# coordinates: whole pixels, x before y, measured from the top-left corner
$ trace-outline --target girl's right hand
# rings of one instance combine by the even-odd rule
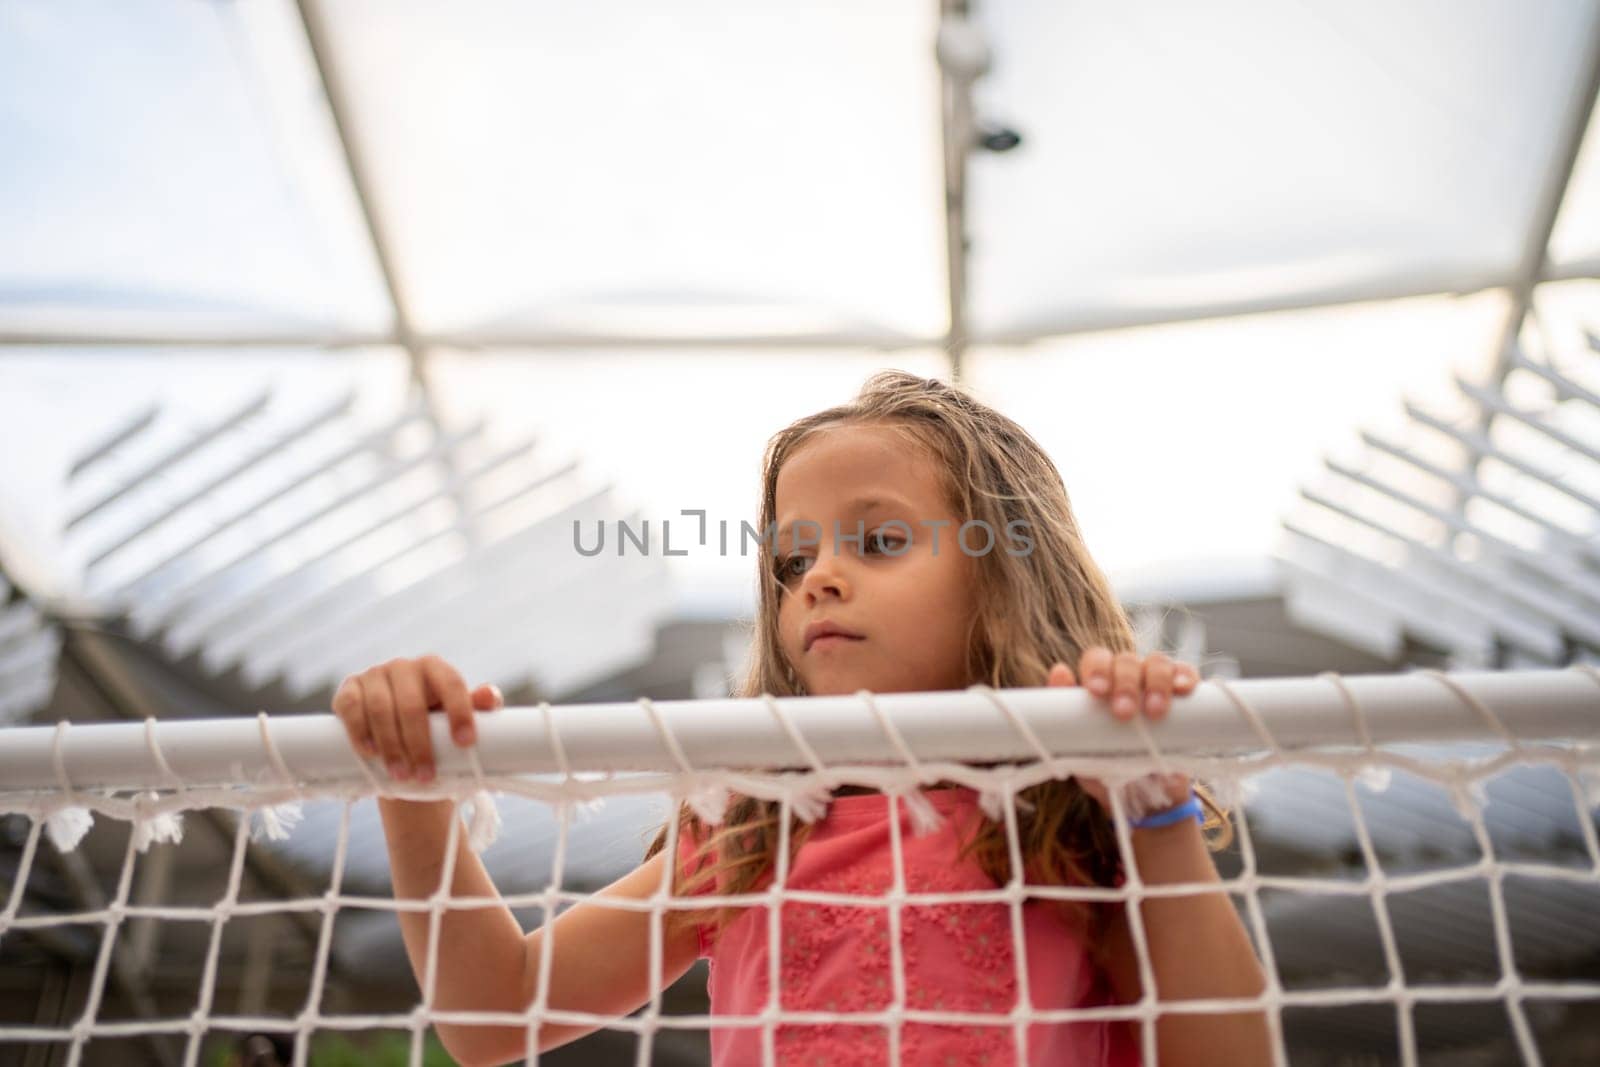
[[[413,659],[396,659],[344,679],[333,697],[332,708],[346,727],[353,748],[362,755],[382,757],[392,777],[402,781],[414,776],[421,782],[432,781],[435,771],[428,722],[429,711],[446,710],[452,726],[452,736],[459,747],[469,747],[476,741],[474,710],[491,711],[503,706],[503,697],[496,686],[485,684],[469,693],[460,673],[439,657],[431,655]]]

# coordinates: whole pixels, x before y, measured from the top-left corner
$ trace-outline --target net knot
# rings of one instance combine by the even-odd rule
[[[93,815],[86,806],[73,804],[59,808],[47,816],[46,829],[58,852],[64,853],[75,849],[93,823]],[[52,761],[57,781],[61,785],[64,797],[71,799],[76,796],[66,773],[64,761],[64,748],[65,736],[71,724],[68,720],[62,719],[57,722],[52,741]]]
[[[1219,805],[1231,809],[1243,807],[1259,795],[1261,787],[1259,781],[1252,777],[1229,777],[1219,781],[1209,782],[1208,788]]]
[[[895,793],[905,802],[910,818],[914,836],[926,836],[937,831],[943,824],[943,818],[921,788],[913,787]]]
[[[990,821],[1000,822],[1004,815],[1005,796],[1000,790],[990,788],[980,791],[978,799],[979,807]]]
[[[832,801],[832,787],[836,783],[831,773],[788,714],[772,694],[763,691],[761,698],[776,721],[812,768],[811,775],[804,784],[793,787],[787,795],[792,809],[807,825],[825,816]]]
[[[1360,767],[1356,773],[1356,780],[1370,792],[1375,793],[1384,793],[1389,787],[1392,780],[1392,768],[1374,763],[1369,763]]]
[[[832,795],[830,782],[823,778],[813,778],[807,782],[792,787],[788,794],[788,799],[792,810],[804,823],[811,824],[823,817],[831,805]]]
[[[648,697],[640,697],[637,702],[647,715],[663,741],[665,747],[681,770],[686,789],[684,801],[706,825],[719,825],[729,802],[729,790],[719,780],[695,769],[660,712]]]
[[[1458,780],[1451,784],[1450,794],[1454,807],[1464,820],[1472,822],[1475,810],[1480,811],[1488,806],[1487,781],[1479,776],[1466,780]]]
[[[689,789],[684,800],[704,824],[710,826],[720,825],[730,801],[730,790],[717,780],[695,773],[689,777]]]
[[[46,828],[52,842],[58,851],[63,853],[73,851],[94,823],[93,816],[87,808],[80,806],[68,806],[57,809],[47,817]]]
[[[905,800],[915,836],[925,836],[937,830],[942,824],[942,817],[918,786],[936,783],[940,776],[927,770],[917,758],[889,717],[878,704],[871,690],[863,688],[855,691],[855,696],[862,700],[877,720],[882,731],[905,763],[911,780],[911,785],[884,791]]]
[[[135,848],[141,853],[147,851],[150,844],[159,841],[176,843],[182,840],[181,815],[176,813],[148,814],[149,805],[160,800],[159,794],[154,791],[147,791],[136,797],[135,804],[138,814],[133,831]],[[178,789],[183,789],[183,782],[174,772],[163,754],[157,736],[157,721],[154,716],[147,716],[144,721],[144,736],[148,751],[166,779]]]
[[[466,802],[471,807],[467,838],[468,847],[475,853],[480,853],[497,840],[502,827],[501,817],[485,776],[476,746],[466,749],[466,757],[478,788],[468,796]]]
[[[133,830],[133,842],[137,851],[144,853],[153,842],[164,842],[179,843],[182,838],[181,814],[174,813],[147,814],[148,805],[152,802],[159,800],[159,794],[151,790],[138,796],[137,806],[140,813]]]
[[[1151,773],[1128,780],[1123,786],[1121,795],[1124,808],[1130,820],[1140,819],[1153,812],[1168,808],[1174,803],[1169,797],[1163,774]]]
[[[468,824],[468,844],[473,852],[480,853],[498,839],[502,826],[502,819],[489,789],[479,789],[471,794],[468,801],[472,810]]]
[[[264,836],[272,840],[286,840],[292,830],[303,819],[303,810],[302,803],[295,799],[275,805],[267,805],[256,810],[260,820],[257,826],[252,832],[252,841],[259,842]]]

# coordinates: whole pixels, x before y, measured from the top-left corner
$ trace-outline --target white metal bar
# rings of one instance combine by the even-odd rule
[[[569,473],[575,466],[575,461],[519,486],[426,535],[379,558],[364,560],[360,569],[327,586],[308,590],[294,588],[272,598],[270,608],[265,605],[242,626],[227,631],[212,626],[201,654],[204,665],[218,673],[236,660],[251,646],[259,644],[285,628],[302,628],[307,618],[321,618],[326,610],[346,614],[385,595],[376,591],[372,576],[386,567],[448,537],[464,533],[462,526],[467,521],[484,519],[524,499]]]
[[[110,492],[81,510],[67,521],[65,528],[69,531],[171,466],[175,465],[216,439],[234,430],[246,419],[264,409],[271,399],[270,388],[224,415],[198,434],[171,449],[125,480]]]
[[[307,484],[359,455],[376,451],[407,426],[425,416],[418,406],[412,404],[392,420],[377,429],[354,440],[330,455],[317,458],[314,463],[301,467],[278,484],[225,518],[212,521],[205,530],[187,543],[124,584],[126,589],[140,589],[159,574],[235,526],[257,516],[266,508],[292,495]]]
[[[1544,484],[1595,511],[1600,511],[1600,499],[1584,492],[1560,478],[1553,472],[1545,470],[1499,448],[1481,433],[1452,425],[1407,401],[1404,405],[1408,417],[1468,447],[1484,458],[1490,458]]]
[[[1518,421],[1594,462],[1600,463],[1600,453],[1592,444],[1580,440],[1540,418],[1537,413],[1513,407],[1503,396],[1475,386],[1457,377],[1455,383],[1462,392],[1483,407],[1493,412]]]
[[[464,443],[479,436],[486,428],[486,419],[480,418],[464,430],[439,436],[426,450],[383,467],[367,482],[334,498],[307,514],[298,517],[224,563],[204,573],[192,576],[177,587],[158,590],[152,596],[153,603],[134,602],[129,606],[137,609],[132,618],[142,636],[207,597],[216,595],[224,578],[236,572],[261,553],[344,508],[355,507],[363,497],[431,463],[444,462],[450,453]],[[119,596],[129,596],[136,583],[119,591]]]
[[[1346,676],[1338,684],[1322,678],[1257,679],[1228,682],[1228,689],[1253,710],[1280,750],[1363,744],[1344,692],[1355,700],[1374,744],[1500,740],[1477,711],[1439,678],[1418,673]],[[1577,667],[1546,671],[1456,672],[1448,680],[1488,708],[1518,741],[1600,739],[1600,674]],[[1026,760],[1035,755],[1029,743],[983,693],[969,689],[875,695],[877,705],[920,759],[964,762]],[[766,704],[758,698],[653,702],[691,766],[701,769],[804,766],[805,761]],[[550,719],[572,771],[678,771],[678,764],[645,710],[635,701],[552,706]],[[153,730],[163,758],[180,780],[192,786],[274,781],[276,776],[254,717],[160,721]],[[1139,731],[1107,714],[1103,702],[1080,688],[1039,687],[1000,690],[998,694],[1057,756],[1128,756],[1148,753]],[[86,724],[66,731],[58,744],[66,781],[74,790],[171,787],[146,745],[143,722]],[[868,706],[857,696],[774,697],[826,765],[903,762]],[[1161,751],[1225,756],[1263,752],[1264,741],[1218,683],[1204,681],[1163,720],[1145,725]],[[267,717],[274,746],[297,779],[306,783],[360,781],[361,772],[341,721],[330,713]],[[544,716],[536,709],[518,707],[476,715],[477,757],[490,775],[560,772]],[[0,810],[16,802],[19,791],[61,789],[52,765],[58,730],[52,726],[9,729],[0,752]],[[429,718],[431,739],[441,775],[472,772],[464,753],[451,742],[446,715]]]
[[[298,679],[345,662],[366,663],[386,648],[393,648],[398,635],[427,615],[440,615],[455,599],[468,600],[471,594],[514,587],[520,582],[539,582],[562,570],[592,570],[592,567],[553,568],[550,563],[568,552],[576,563],[595,563],[578,555],[571,545],[571,524],[609,517],[603,509],[592,505],[606,499],[602,493],[514,532],[371,603],[369,611],[344,620],[335,627],[320,625],[289,647]]]
[[[327,405],[313,412],[260,445],[206,482],[192,489],[182,498],[166,504],[162,510],[133,529],[122,532],[116,540],[101,549],[86,562],[85,570],[94,570],[114,555],[186,509],[211,497],[228,483],[282,452],[286,448],[347,412],[355,400],[356,392],[351,390]]]
[[[422,576],[399,589],[363,602],[330,604],[327,610],[309,618],[303,613],[290,641],[270,648],[255,647],[247,656],[242,674],[252,686],[278,674],[290,660],[309,669],[312,659],[324,659],[330,642],[343,651],[351,648],[350,633],[365,639],[371,630],[383,627],[384,621],[448,591],[455,582],[477,569],[491,567],[504,558],[527,560],[540,558],[529,550],[559,535],[569,521],[612,517],[598,505],[609,496],[610,489],[602,489],[493,543],[451,565]],[[382,618],[373,618],[373,612],[381,612]]]
[[[1420,541],[1391,530],[1361,513],[1312,489],[1302,488],[1300,493],[1306,500],[1366,526],[1404,545],[1408,551],[1433,560],[1448,570],[1467,575],[1468,583],[1465,588],[1450,586],[1404,569],[1391,571],[1391,575],[1404,573],[1417,585],[1433,590],[1436,595],[1449,597],[1461,611],[1481,620],[1485,626],[1505,636],[1507,640],[1536,655],[1547,658],[1558,656],[1561,645],[1559,632],[1553,627],[1535,625],[1522,611],[1512,610],[1505,604],[1485,602],[1480,589],[1474,588],[1479,578],[1488,585],[1488,573],[1468,568],[1459,561]],[[1545,613],[1555,615],[1564,623],[1576,623],[1578,633],[1589,632],[1591,640],[1600,641],[1600,628],[1581,616],[1563,612],[1558,615],[1547,607]]]
[[[1508,541],[1457,514],[1441,509],[1398,486],[1329,458],[1324,459],[1325,466],[1334,473],[1398,501],[1436,520],[1455,532],[1469,534],[1480,541],[1486,555],[1491,554],[1541,576],[1558,588],[1570,587],[1600,609],[1600,583],[1583,568],[1560,558],[1537,554]],[[1540,610],[1550,610],[1560,602],[1539,592],[1537,598],[1531,586],[1526,589],[1507,583],[1506,592]],[[1461,565],[1462,572],[1494,585],[1495,579]],[[1600,639],[1600,626],[1596,626],[1590,639]],[[1407,537],[1404,533],[1395,530],[1396,536]]]
[[[1399,662],[1404,645],[1405,628],[1398,613],[1388,605],[1351,586],[1335,582],[1287,557],[1280,562],[1285,575],[1283,605],[1286,616],[1300,627],[1324,634],[1386,662]]]
[[[287,672],[282,685],[296,702],[324,685],[333,688],[345,674],[361,670],[394,655],[415,655],[426,650],[440,656],[457,668],[470,685],[507,682],[513,672],[532,673],[543,684],[587,663],[599,667],[630,663],[630,630],[642,631],[647,653],[656,631],[652,619],[670,608],[670,591],[664,574],[657,570],[624,576],[619,584],[597,585],[591,574],[586,582],[565,581],[553,586],[520,590],[512,603],[486,602],[481,589],[472,590],[482,608],[475,612],[441,610],[406,637],[409,647],[399,647],[400,638],[361,659],[352,656],[314,670],[301,670],[296,663]],[[606,632],[608,640],[596,643],[591,635]]]
[[[122,445],[145,431],[153,424],[160,410],[159,405],[152,404],[140,413],[132,417],[100,441],[86,449],[68,468],[66,479],[70,482],[109,455]]]
[[[413,633],[417,642],[408,654],[430,649],[465,672],[471,667],[480,681],[498,681],[507,664],[555,667],[584,657],[584,645],[600,646],[600,662],[610,662],[621,631],[634,624],[655,632],[650,618],[665,611],[671,598],[664,560],[634,555],[623,559],[585,560],[587,567],[570,569],[550,585],[525,576],[516,582],[506,582],[503,572],[487,575],[479,585],[424,613]],[[287,683],[296,698],[310,691],[314,680],[290,670]],[[380,654],[365,661],[346,662],[347,670],[360,670],[383,658]],[[319,680],[337,682],[340,672],[330,672]],[[593,633],[606,632],[608,641],[593,642]]]
[[[1579,399],[1596,408],[1600,408],[1600,396],[1582,385],[1563,375],[1553,367],[1534,362],[1519,350],[1513,354],[1512,368],[1524,370],[1545,380],[1555,387],[1560,399]],[[1589,335],[1589,342],[1592,348],[1597,342],[1593,335]]]
[[[461,669],[475,671],[473,678],[515,684],[519,679],[530,679],[545,694],[559,694],[615,675],[648,660],[655,646],[656,627],[641,618],[636,624],[613,627],[610,640],[602,644],[584,640],[573,630],[558,634],[535,655],[504,642],[500,649],[482,650],[459,660]],[[671,608],[664,586],[641,586],[631,607],[664,613]]]
[[[1283,522],[1284,531],[1315,547],[1321,555],[1314,563],[1300,558],[1292,562],[1336,586],[1352,588],[1370,600],[1386,606],[1404,622],[1406,629],[1444,650],[1464,651],[1489,666],[1495,638],[1493,626],[1484,622],[1481,615],[1470,611],[1453,592],[1440,589],[1406,571],[1396,571],[1328,541],[1290,522]],[[1542,660],[1548,660],[1536,650],[1527,650]]]
[[[294,570],[269,578],[254,588],[240,593],[235,600],[220,604],[201,606],[214,608],[187,619],[181,630],[175,628],[167,634],[166,649],[175,655],[182,656],[201,643],[215,644],[217,634],[226,632],[230,625],[258,619],[268,604],[291,600],[300,592],[325,588],[328,583],[301,573],[323,564],[343,551],[386,527],[410,517],[440,501],[448,499],[477,479],[531,452],[537,441],[531,437],[492,456],[472,469],[429,491],[421,497],[402,502],[311,557],[297,561]]]
[[[1488,501],[1538,526],[1559,542],[1570,552],[1584,555],[1600,564],[1600,548],[1520,503],[1481,484],[1474,474],[1448,471],[1415,454],[1404,446],[1369,431],[1362,431],[1359,436],[1366,445],[1395,457],[1422,471],[1454,486],[1464,499],[1475,497]]]

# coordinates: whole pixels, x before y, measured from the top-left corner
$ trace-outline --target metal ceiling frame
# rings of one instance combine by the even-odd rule
[[[1574,91],[1546,178],[1532,214],[1517,275],[1509,287],[1512,303],[1494,352],[1494,363],[1485,381],[1490,390],[1499,393],[1516,362],[1522,328],[1533,308],[1533,293],[1544,280],[1551,280],[1549,246],[1578,163],[1585,137],[1594,119],[1600,88],[1600,15],[1596,16],[1581,69],[1583,75]],[[1482,404],[1474,416],[1473,427],[1481,434],[1487,434],[1496,411]],[[1469,445],[1464,467],[1475,474],[1484,457]],[[1464,498],[1457,497],[1454,506],[1460,506]]]
[[[940,55],[940,114],[946,266],[947,329],[941,345],[949,362],[951,381],[961,382],[967,343],[967,281],[969,242],[966,227],[966,181],[968,157],[973,148],[976,130],[971,90],[976,71],[963,72],[944,61]],[[940,33],[969,24],[968,0],[940,0]]]
[[[1352,548],[1330,544],[1291,520],[1282,525],[1293,538],[1290,554],[1279,558],[1287,579],[1286,598],[1349,635],[1371,608],[1360,604],[1342,620],[1337,616],[1353,595],[1380,606],[1402,627],[1452,650],[1453,661],[1497,668],[1519,656],[1538,663],[1559,663],[1600,650],[1600,629],[1592,621],[1593,608],[1600,603],[1600,585],[1584,566],[1596,553],[1582,539],[1505,494],[1488,489],[1480,477],[1485,460],[1493,459],[1594,508],[1597,502],[1533,463],[1507,453],[1490,436],[1495,420],[1520,424],[1588,462],[1600,462],[1600,452],[1547,418],[1547,412],[1510,404],[1504,389],[1513,369],[1542,378],[1555,389],[1557,401],[1575,400],[1600,406],[1600,395],[1526,356],[1520,342],[1525,324],[1538,321],[1534,300],[1538,286],[1563,274],[1551,267],[1549,247],[1596,113],[1600,89],[1600,20],[1591,25],[1574,86],[1529,218],[1515,277],[1505,286],[1510,301],[1492,353],[1492,364],[1480,384],[1455,376],[1453,385],[1473,406],[1465,425],[1430,415],[1407,400],[1404,407],[1410,419],[1451,438],[1464,454],[1451,471],[1415,455],[1405,445],[1363,433],[1364,443],[1444,482],[1446,501],[1439,502],[1377,474],[1327,459],[1324,466],[1344,484],[1386,497],[1431,520],[1448,542],[1467,534],[1477,551],[1467,562],[1451,549],[1436,547],[1406,527],[1369,514],[1355,504],[1303,486],[1301,498],[1404,546],[1404,564],[1386,567]],[[1477,496],[1530,520],[1546,535],[1542,549],[1529,550],[1467,516],[1465,504]],[[1461,621],[1476,616],[1485,631],[1450,634],[1442,619],[1419,619],[1399,591],[1405,586],[1428,590],[1427,597]],[[1307,561],[1319,553],[1342,560],[1343,574],[1320,573],[1328,560]],[[1363,572],[1384,576],[1382,581],[1368,582]],[[1389,624],[1386,639],[1399,632]]]
[[[941,70],[941,119],[948,327],[942,335],[922,336],[889,332],[843,332],[804,334],[638,335],[483,329],[426,333],[416,329],[389,233],[376,199],[377,178],[361,150],[358,130],[319,0],[295,0],[365,230],[393,313],[393,329],[386,332],[336,332],[265,331],[256,333],[162,332],[29,329],[0,330],[0,350],[24,347],[153,347],[171,351],[226,349],[401,347],[427,410],[437,423],[436,400],[428,380],[429,355],[435,350],[536,349],[590,354],[643,349],[726,351],[856,348],[885,352],[919,349],[944,351],[953,381],[962,379],[964,354],[971,344],[1009,348],[1074,334],[1437,295],[1461,295],[1495,289],[1509,290],[1512,301],[1489,382],[1496,386],[1510,368],[1507,350],[1515,341],[1538,285],[1547,281],[1600,278],[1600,258],[1551,268],[1547,250],[1600,89],[1600,24],[1596,25],[1578,86],[1528,226],[1521,259],[1512,272],[1444,274],[1420,278],[1411,274],[1298,294],[1211,304],[1138,310],[1108,309],[1050,318],[999,331],[972,331],[968,319],[969,246],[965,194],[966,158],[974,148],[971,80]],[[969,17],[970,0],[929,0],[938,5],[940,25]]]
[[[341,155],[392,312],[393,328],[388,343],[400,346],[407,352],[413,381],[418,387],[431,418],[435,413],[426,372],[427,349],[414,330],[409,302],[405,298],[391,244],[376,203],[374,179],[355,134],[347,94],[344,89],[325,22],[318,11],[316,0],[296,0],[296,8],[303,28],[322,94],[332,120]]]
[[[1521,276],[1515,273],[1452,273],[1421,279],[1409,274],[1391,282],[1367,282],[1300,293],[1194,307],[1178,305],[1134,311],[1114,309],[1039,320],[1018,328],[995,331],[972,330],[964,320],[941,335],[917,335],[892,332],[686,335],[617,334],[603,335],[575,332],[479,329],[415,333],[410,336],[421,352],[443,349],[467,351],[521,349],[588,354],[640,350],[686,350],[713,352],[855,348],[887,352],[924,349],[948,351],[958,337],[962,354],[972,346],[1023,347],[1071,335],[1435,296],[1460,296],[1515,287]],[[72,349],[132,347],[170,349],[173,355],[214,350],[305,348],[340,349],[404,346],[397,335],[378,333],[308,334],[266,332],[250,336],[191,333],[154,333],[0,329],[0,347],[38,347]],[[1600,279],[1600,258],[1544,270],[1540,282]],[[964,262],[948,273],[965,278]]]
[[[360,211],[362,223],[373,252],[392,311],[392,343],[401,346],[407,354],[412,384],[436,436],[443,438],[445,430],[438,400],[428,376],[428,348],[415,331],[410,308],[392,252],[392,242],[377,205],[372,169],[361,152],[359,138],[354,134],[348,95],[316,0],[296,0],[296,6],[320,87],[337,137],[340,151]],[[457,453],[451,448],[439,458],[453,479],[461,474]],[[476,547],[482,538],[474,523],[465,522],[462,529],[470,545]],[[467,499],[458,492],[451,495],[458,514],[465,515],[470,511]]]

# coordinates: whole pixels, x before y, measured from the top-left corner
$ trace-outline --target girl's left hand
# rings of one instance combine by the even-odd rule
[[[1122,721],[1130,720],[1142,710],[1153,721],[1161,721],[1169,711],[1173,694],[1188,695],[1198,682],[1197,674],[1189,664],[1175,663],[1163,653],[1152,653],[1142,661],[1135,653],[1114,654],[1104,646],[1084,650],[1079,666],[1085,685],[1094,696],[1108,700],[1113,714]],[[1172,806],[1188,799],[1191,786],[1190,776],[1180,774],[1154,775],[1166,792]],[[1108,815],[1111,809],[1107,787],[1098,779],[1076,776],[1080,786],[1098,801]],[[1051,686],[1078,686],[1079,680],[1070,666],[1057,662],[1050,670],[1046,685]]]

